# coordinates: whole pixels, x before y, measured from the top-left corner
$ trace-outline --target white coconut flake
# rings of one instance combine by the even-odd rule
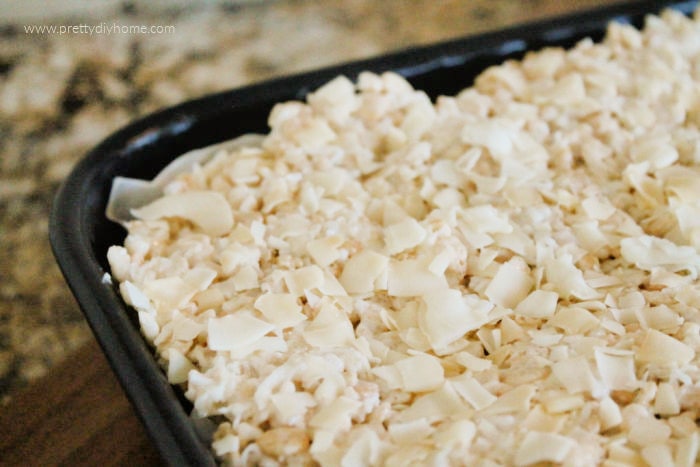
[[[677,394],[672,384],[666,382],[662,382],[658,384],[654,402],[654,412],[659,415],[666,416],[676,415],[680,413],[681,409]]]
[[[299,297],[305,295],[306,291],[322,287],[324,283],[324,274],[322,269],[315,265],[311,265],[290,271],[285,275],[284,280],[290,293],[295,296]]]
[[[421,442],[430,436],[435,430],[435,428],[431,426],[427,419],[417,419],[412,421],[403,423],[391,423],[388,427],[389,436],[398,444],[407,445]]]
[[[533,318],[547,318],[553,316],[555,312],[559,298],[559,296],[556,292],[543,290],[533,290],[528,296],[515,306],[514,310],[516,314]]]
[[[475,379],[466,373],[456,377],[450,378],[449,382],[458,394],[476,410],[482,410],[488,407],[496,401],[497,397],[492,394],[487,390]]]
[[[339,259],[341,255],[339,248],[343,242],[342,238],[338,236],[330,236],[325,238],[315,239],[307,243],[306,247],[308,252],[317,264],[322,267],[330,264]]]
[[[172,384],[178,384],[186,382],[188,377],[189,371],[195,368],[192,362],[188,359],[180,352],[171,348],[168,353],[168,362],[167,373],[168,381]]]
[[[134,284],[129,281],[125,281],[120,284],[120,291],[124,300],[138,311],[149,312],[154,311],[152,303],[146,295]]]
[[[606,199],[595,197],[588,197],[582,201],[581,206],[586,213],[591,219],[600,220],[605,220],[610,218],[616,211],[615,207]]]
[[[230,351],[251,345],[257,340],[261,338],[274,329],[274,325],[254,317],[250,313],[240,312],[235,314],[226,316],[219,318],[213,318],[208,321],[207,332],[207,342],[210,349],[217,351]]]
[[[459,352],[454,355],[455,360],[466,368],[474,372],[486,370],[492,367],[492,362],[486,359],[477,357],[468,352]]]
[[[629,440],[639,446],[646,446],[651,444],[667,442],[671,435],[671,429],[666,422],[649,416],[645,416],[635,419],[630,428],[629,436]]]
[[[521,412],[526,413],[531,409],[531,401],[535,394],[537,389],[534,385],[524,384],[516,387],[501,395],[489,406],[485,409],[485,413],[492,414],[504,414]]]
[[[403,359],[395,363],[394,365],[401,379],[401,385],[403,390],[409,392],[427,392],[438,388],[444,383],[444,370],[438,358],[425,354],[421,354]]]
[[[518,466],[525,466],[535,464],[541,462],[548,462],[561,463],[566,459],[568,454],[575,446],[576,442],[570,438],[558,434],[530,431],[526,435],[517,449],[514,459],[514,464]]]
[[[599,348],[595,350],[595,360],[598,372],[601,378],[602,383],[610,390],[634,390],[638,385],[638,381],[635,373],[634,356],[633,352],[619,353],[613,353],[604,348]]]
[[[656,267],[668,267],[672,272],[683,271],[687,271],[691,273],[693,277],[697,276],[700,265],[700,257],[693,247],[685,246],[679,246],[666,239],[645,235],[646,236],[626,238],[620,241],[621,253],[624,259],[634,264],[638,267],[645,270],[650,270]]]
[[[687,364],[695,358],[695,350],[677,339],[654,329],[649,329],[646,334],[636,354],[636,359],[641,362],[663,366],[676,366],[681,367]]]
[[[600,323],[594,314],[583,308],[569,306],[567,307],[560,307],[554,315],[549,321],[549,324],[555,327],[563,329],[566,333],[571,335],[578,334],[584,334],[597,328]]]
[[[557,362],[552,365],[552,371],[554,375],[562,384],[567,391],[571,394],[582,392],[593,392],[596,385],[596,381],[585,357],[576,357],[570,359],[562,360]]]
[[[351,425],[351,418],[356,411],[360,408],[360,403],[347,397],[341,396],[326,406],[319,409],[316,413],[309,421],[309,425],[316,429],[328,430],[335,433],[339,431],[345,431],[349,429]]]
[[[389,260],[386,256],[380,254],[370,250],[365,250],[353,256],[346,262],[342,272],[338,280],[345,290],[351,294],[359,294],[372,292],[375,288],[375,280],[386,270]]]
[[[355,339],[353,328],[351,323],[344,312],[331,303],[325,303],[321,308],[316,317],[305,326],[303,330],[303,339],[310,345],[316,347],[340,347],[352,345]]]
[[[426,231],[413,217],[408,217],[403,220],[390,225],[384,229],[384,238],[388,255],[396,254],[419,245],[426,238]]]
[[[675,461],[675,465],[679,467],[690,467],[696,465],[696,463],[700,449],[700,433],[696,430],[695,432],[679,440],[676,450]]]
[[[420,296],[433,291],[446,288],[446,281],[444,276],[437,276],[431,272],[429,268],[431,261],[428,257],[419,259],[409,259],[398,261],[390,261],[388,268],[388,294],[397,297],[411,297]]]
[[[291,294],[283,293],[269,293],[260,296],[256,301],[254,306],[264,315],[267,320],[279,328],[282,329],[295,326],[306,319],[306,316],[301,312],[302,308],[297,301],[297,297]]]
[[[419,325],[421,330],[427,337],[433,349],[439,350],[444,348],[468,332],[479,328],[487,319],[487,313],[493,307],[489,303],[474,297],[465,297],[456,289],[438,289],[421,296],[425,306],[425,310],[419,317]]]
[[[176,217],[191,221],[205,232],[213,236],[218,236],[228,233],[233,227],[233,216],[231,208],[227,201],[220,193],[212,191],[188,191],[164,196],[146,205],[136,209],[132,209],[132,213],[136,218],[144,220],[154,220],[171,217]]]
[[[582,271],[575,267],[571,254],[563,254],[558,257],[549,259],[545,263],[545,273],[548,282],[554,286],[556,290],[562,298],[568,298],[572,296],[584,300],[599,298],[601,295],[588,285],[584,279]]]
[[[398,414],[397,421],[403,423],[423,419],[433,422],[453,417],[468,416],[470,411],[451,385],[444,383],[442,387],[434,391],[419,396],[414,401],[407,409],[402,411]]]
[[[601,427],[601,431],[605,431],[618,426],[622,423],[623,419],[619,406],[609,396],[600,401],[598,415]]]
[[[527,296],[534,284],[529,268],[525,262],[521,259],[516,257],[500,266],[496,274],[489,284],[484,293],[494,304],[509,308],[513,308]]]

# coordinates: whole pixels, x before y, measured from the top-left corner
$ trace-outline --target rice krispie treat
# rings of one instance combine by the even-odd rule
[[[700,253],[700,22],[671,11],[648,18],[644,30],[613,23],[601,44],[586,39],[570,50],[549,48],[483,71],[471,88],[433,101],[396,74],[361,73],[356,83],[339,76],[300,102],[279,103],[269,116],[270,133],[215,153],[168,183],[161,198],[133,211],[124,245],[110,248],[108,258],[124,299],[136,310],[144,335],[155,348],[172,384],[183,384],[197,416],[217,421],[212,448],[222,463],[234,465],[529,465],[548,462],[570,466],[696,465],[700,438],[697,421],[700,405]]]

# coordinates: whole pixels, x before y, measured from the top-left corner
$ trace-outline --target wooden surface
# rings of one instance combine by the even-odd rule
[[[92,465],[99,466],[136,465],[142,466],[162,465],[162,461],[133,410],[96,342],[92,340],[42,379],[13,396],[9,406],[0,409],[0,466],[13,466]]]

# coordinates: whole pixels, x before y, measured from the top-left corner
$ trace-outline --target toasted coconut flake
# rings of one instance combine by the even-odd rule
[[[233,227],[233,216],[231,208],[227,201],[220,193],[212,191],[188,191],[164,196],[140,208],[132,209],[132,213],[136,218],[144,220],[155,220],[170,217],[178,217],[192,222],[208,234],[214,236],[220,236],[229,232]]]

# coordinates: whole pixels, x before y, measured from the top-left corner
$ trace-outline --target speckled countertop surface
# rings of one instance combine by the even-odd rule
[[[429,43],[611,2],[603,0],[580,0],[565,2],[554,0],[406,0],[248,1],[235,3],[211,2],[193,6],[149,9],[127,2],[101,17],[51,18],[31,24],[123,26],[127,25],[174,26],[174,32],[161,34],[27,34],[28,22],[0,23],[0,402],[8,403],[12,391],[39,377],[92,336],[58,269],[48,245],[48,217],[55,190],[77,161],[106,135],[140,115],[194,97],[272,77],[378,54],[415,45]]]

